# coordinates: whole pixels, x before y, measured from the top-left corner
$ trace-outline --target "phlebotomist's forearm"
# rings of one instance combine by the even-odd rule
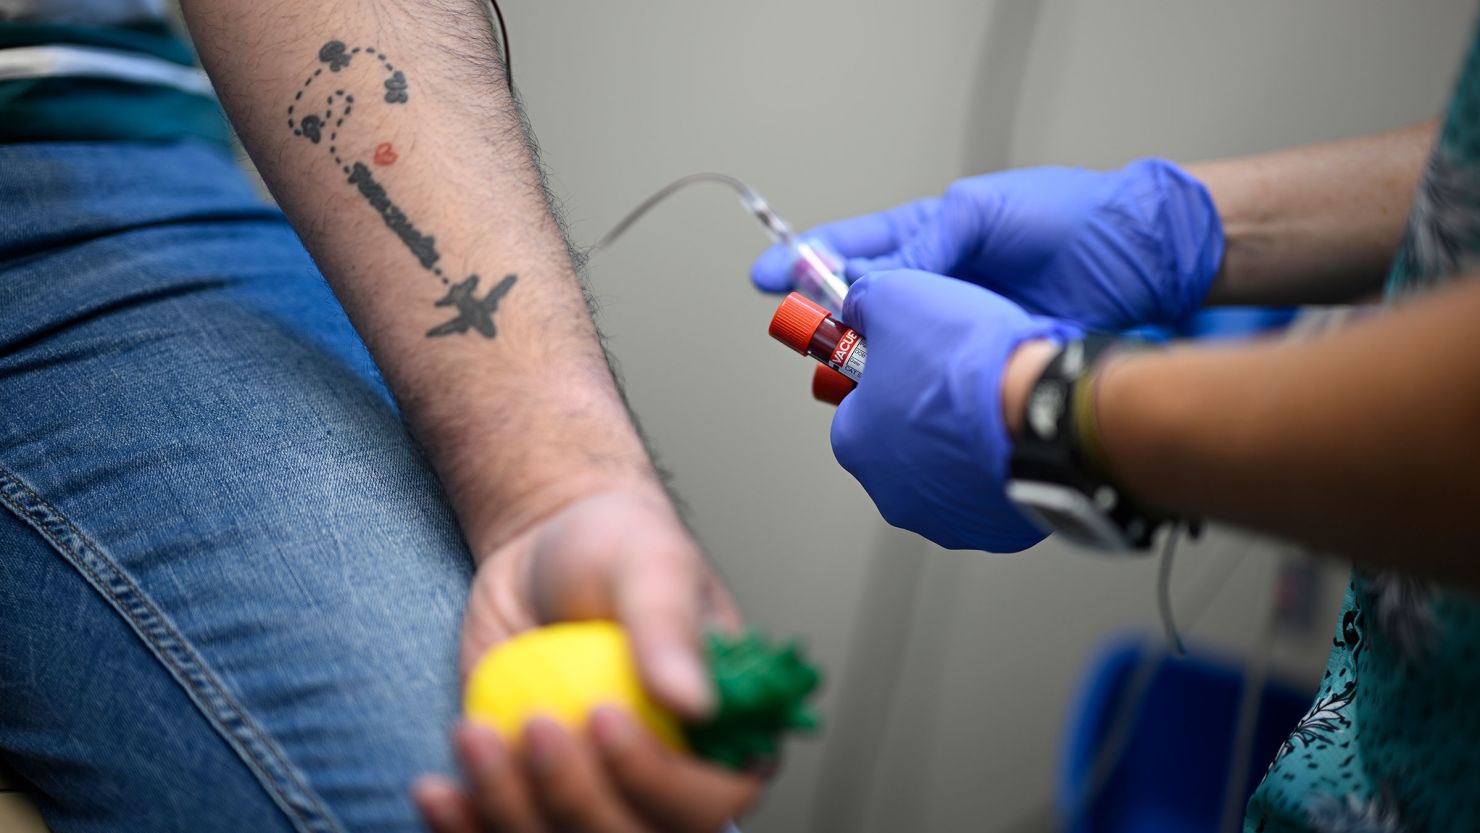
[[[1219,519],[1280,534],[1365,561],[1480,583],[1480,374],[1475,373],[1476,328],[1480,318],[1480,280],[1473,279],[1322,338],[1221,348],[1189,347],[1112,361],[1098,381],[1098,411],[1103,441],[1114,477],[1146,504],[1182,513]]]
[[[1436,122],[1427,122],[1387,133],[1243,158],[1189,165],[1186,169],[1206,185],[1218,209],[1227,241],[1226,255],[1207,297],[1207,304],[1293,305],[1349,302],[1378,292],[1401,235],[1436,128]]]

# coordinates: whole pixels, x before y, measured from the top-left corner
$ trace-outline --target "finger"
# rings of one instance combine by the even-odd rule
[[[935,213],[938,198],[928,198],[907,203],[885,210],[818,226],[800,235],[805,240],[817,240],[847,260],[880,256],[893,251]],[[783,292],[792,288],[793,255],[785,244],[777,244],[767,249],[752,267],[752,278],[759,289],[771,292]],[[849,278],[857,277],[849,270]]]
[[[872,448],[867,432],[861,428],[857,409],[863,398],[851,393],[838,407],[834,414],[829,433],[830,444],[836,460],[840,466],[862,484],[863,480],[860,475]]]
[[[751,279],[755,286],[763,292],[783,293],[791,290],[793,281],[791,273],[793,256],[788,246],[783,243],[776,243],[766,249],[751,267]]]
[[[526,725],[523,739],[527,767],[536,800],[550,824],[556,830],[584,833],[643,833],[647,828],[625,807],[614,788],[601,771],[594,751],[585,743],[579,742],[554,720],[537,716]]]
[[[593,712],[591,723],[592,735],[608,772],[625,798],[656,828],[687,833],[715,833],[753,802],[759,791],[759,779],[726,771],[691,758],[674,754],[641,729],[629,715],[616,707],[604,706]]]
[[[845,300],[841,314],[843,321],[865,338],[868,338],[867,322],[868,312],[872,307],[873,288],[879,279],[877,274],[871,273],[852,286]],[[845,404],[851,396],[843,400]]]
[[[877,253],[871,256],[849,257],[845,263],[845,272],[850,283],[869,273],[902,269],[916,269],[945,274],[952,273],[961,257],[959,241],[962,226],[974,220],[970,198],[959,195],[959,191],[948,191],[947,197],[933,201],[929,211],[922,213],[911,223],[901,224],[897,230],[897,245],[888,251]]]
[[[457,728],[453,739],[456,752],[472,789],[472,802],[484,821],[502,833],[541,833],[545,829],[523,773],[515,764],[511,754],[495,732],[484,726],[465,722]]]
[[[916,234],[905,241],[899,249],[878,257],[849,259],[845,263],[845,272],[851,283],[865,275],[880,272],[902,270],[919,270],[948,275],[954,271],[959,259],[951,229],[941,225],[929,225],[918,230]]]
[[[804,234],[803,239],[819,239],[844,258],[859,258],[880,256],[895,250],[921,227],[933,219],[938,208],[939,198],[931,197],[901,204],[888,209],[822,225]]]
[[[675,541],[671,547],[662,547],[624,559],[617,575],[617,600],[619,617],[628,632],[639,671],[646,687],[658,701],[682,717],[698,719],[708,714],[713,698],[712,686],[702,655],[700,628],[702,616],[700,607],[706,575],[700,558],[684,541]]]
[[[627,631],[644,685],[658,701],[683,716],[699,717],[707,713],[711,697],[709,676],[700,659],[701,598],[707,570],[691,539],[666,503],[656,498],[651,506],[634,506],[631,500],[614,495],[585,501],[585,522],[541,537],[532,564],[533,607],[541,621],[607,618],[620,622]]]
[[[447,778],[440,776],[424,776],[413,785],[412,792],[413,800],[427,825],[435,833],[479,833],[480,825],[475,807],[466,794]]]
[[[704,579],[701,601],[704,618],[704,631],[715,631],[728,634],[737,634],[743,630],[743,619],[733,598],[719,580],[711,574]]]

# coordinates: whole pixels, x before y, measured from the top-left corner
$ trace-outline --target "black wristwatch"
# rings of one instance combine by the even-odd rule
[[[1111,551],[1135,551],[1148,549],[1159,526],[1173,519],[1144,511],[1108,477],[1098,451],[1094,412],[1093,383],[1092,370],[1112,352],[1146,348],[1142,343],[1098,336],[1065,343],[1035,382],[1027,399],[1022,431],[1011,456],[1007,493],[1016,505],[1045,531],[1056,532],[1078,544]]]

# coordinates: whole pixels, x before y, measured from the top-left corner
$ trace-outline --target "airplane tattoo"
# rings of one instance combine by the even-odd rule
[[[330,40],[321,47],[317,56],[319,64],[299,88],[287,110],[289,130],[314,145],[323,145],[354,188],[414,257],[419,265],[448,289],[445,296],[433,303],[435,307],[454,307],[457,316],[428,330],[428,338],[473,332],[491,340],[497,335],[493,317],[499,303],[517,281],[517,275],[510,273],[481,299],[475,295],[480,278],[474,273],[454,285],[438,264],[442,257],[434,236],[421,230],[394,201],[367,162],[345,159],[340,153],[339,132],[356,108],[356,96],[338,86],[324,97],[324,110],[304,101],[327,70],[331,79],[361,54],[378,62],[385,75],[382,100],[388,106],[404,106],[412,99],[407,78],[384,53],[373,47],[349,47],[339,40]],[[372,163],[381,166],[393,165],[398,157],[389,141],[378,144]]]
[[[497,308],[498,303],[517,281],[517,274],[508,274],[481,299],[477,299],[475,295],[480,276],[473,274],[463,281],[450,287],[447,295],[434,304],[439,307],[454,306],[459,316],[430,330],[427,335],[432,337],[464,332],[471,328],[490,340],[496,335],[492,314]]]

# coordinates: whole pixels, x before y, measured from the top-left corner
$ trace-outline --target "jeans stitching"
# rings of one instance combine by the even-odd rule
[[[222,735],[293,824],[301,833],[340,833],[343,829],[263,730],[256,726],[241,705],[229,694],[183,636],[126,573],[60,511],[9,470],[0,465],[0,502],[47,540],[70,565],[79,570],[141,638],[214,727]],[[105,578],[89,560],[96,560],[110,574]]]

